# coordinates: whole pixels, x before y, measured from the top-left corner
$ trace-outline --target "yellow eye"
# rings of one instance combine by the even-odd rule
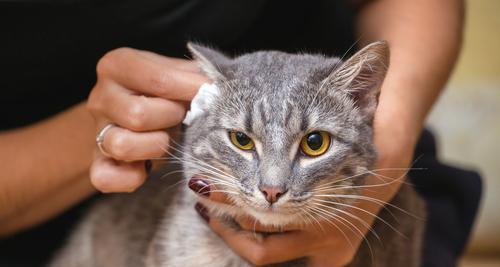
[[[253,149],[255,145],[251,138],[249,137],[245,134],[241,132],[229,132],[231,142],[237,147],[240,149],[245,150],[249,150]]]
[[[314,157],[319,156],[325,153],[328,149],[330,145],[331,140],[330,136],[327,132],[321,131],[316,131],[308,134],[303,137],[301,141],[300,145],[302,152],[309,156]]]

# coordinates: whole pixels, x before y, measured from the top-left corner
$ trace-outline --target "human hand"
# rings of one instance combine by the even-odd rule
[[[384,203],[389,202],[398,190],[405,175],[413,154],[414,140],[408,131],[398,126],[388,125],[392,115],[382,107],[376,115],[375,127],[376,135],[375,141],[379,154],[379,159],[373,171],[374,176],[367,178],[366,189],[359,191],[360,197],[353,208],[347,206],[342,220],[328,220],[318,217],[318,221],[312,220],[310,225],[288,225],[281,228],[274,228],[261,225],[252,218],[248,217],[236,218],[236,222],[240,225],[241,230],[229,227],[215,216],[211,215],[206,207],[199,203],[195,207],[211,228],[215,232],[240,256],[257,266],[283,262],[308,257],[311,266],[344,266],[350,263]],[[208,200],[231,205],[230,199],[207,181],[195,178],[189,181],[190,188]],[[264,236],[253,234],[257,232],[268,232],[273,234]]]
[[[102,146],[107,156],[96,148],[94,160],[91,167],[90,176],[92,184],[99,190],[103,192],[129,192],[134,190],[142,184],[151,165],[148,159],[163,156],[169,142],[170,135],[165,129],[178,125],[184,118],[186,110],[186,105],[184,101],[190,101],[202,84],[208,79],[198,71],[198,66],[194,61],[164,57],[153,53],[129,48],[119,48],[108,53],[101,58],[97,65],[97,82],[91,92],[87,102],[87,107],[95,119],[98,133],[111,122],[117,125],[106,131]]]

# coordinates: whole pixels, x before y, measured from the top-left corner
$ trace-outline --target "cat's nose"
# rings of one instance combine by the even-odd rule
[[[279,198],[287,192],[287,191],[285,188],[276,186],[260,186],[259,189],[263,194],[267,201],[271,204],[272,204],[278,201]]]

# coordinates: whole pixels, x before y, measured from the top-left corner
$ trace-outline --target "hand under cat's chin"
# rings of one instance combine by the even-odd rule
[[[296,213],[291,213],[282,208],[270,206],[260,208],[255,206],[249,206],[234,199],[231,203],[224,203],[201,197],[200,196],[199,201],[208,208],[212,216],[237,218],[242,222],[251,222],[251,224],[256,224],[267,229],[279,229],[294,230],[300,229],[300,227],[294,225],[301,217]],[[268,231],[272,233],[272,230]]]

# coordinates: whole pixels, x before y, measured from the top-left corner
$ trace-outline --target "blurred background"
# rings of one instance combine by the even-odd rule
[[[432,112],[428,121],[429,126],[437,136],[440,156],[443,161],[455,165],[478,170],[482,174],[484,181],[484,193],[480,211],[466,255],[460,267],[500,267],[500,89],[500,0],[468,0],[466,22],[464,46],[456,69],[445,91]]]

